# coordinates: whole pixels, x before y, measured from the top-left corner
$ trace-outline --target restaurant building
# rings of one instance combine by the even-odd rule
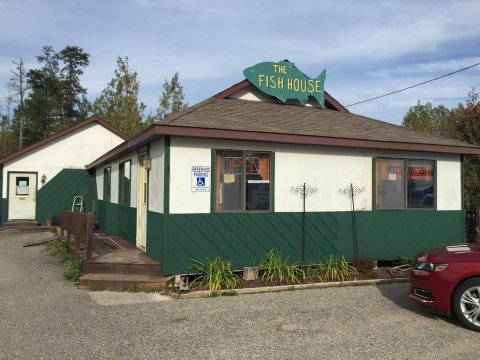
[[[377,259],[396,259],[402,256],[412,256],[423,249],[465,241],[463,198],[463,156],[480,154],[480,147],[423,133],[351,113],[323,89],[325,71],[316,79],[309,79],[288,61],[276,63],[262,63],[243,71],[247,79],[180,113],[170,116],[103,155],[88,166],[95,178],[98,197],[96,215],[102,230],[123,237],[163,264],[164,275],[188,272],[191,259],[203,260],[217,256],[231,260],[234,268],[256,265],[264,254],[274,247],[294,261],[314,262],[333,254],[348,259],[359,256]]]

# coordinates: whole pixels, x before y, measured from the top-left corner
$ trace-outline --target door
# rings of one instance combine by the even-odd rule
[[[8,187],[9,185],[8,198],[8,220],[19,219],[23,219],[34,220],[35,218],[36,199],[37,177],[37,173],[22,173],[9,173],[9,180]]]
[[[137,234],[136,243],[137,247],[144,251],[146,250],[146,237],[147,221],[148,199],[148,177],[147,154],[140,154],[138,158],[137,197]]]

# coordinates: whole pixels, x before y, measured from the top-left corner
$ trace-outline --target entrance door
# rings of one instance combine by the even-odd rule
[[[8,187],[9,185],[8,200],[8,220],[18,219],[22,219],[34,220],[35,218],[36,198],[37,174],[27,173],[9,173],[9,180]]]
[[[148,170],[146,165],[147,153],[143,154],[140,154],[138,158],[137,197],[137,236],[136,243],[137,247],[144,251],[146,250],[146,237],[147,221],[148,199]]]

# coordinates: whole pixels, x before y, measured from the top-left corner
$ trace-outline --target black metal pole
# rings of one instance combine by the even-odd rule
[[[352,203],[352,228],[354,247],[354,258],[358,258],[359,254],[358,253],[358,244],[356,230],[355,208],[354,201],[354,194],[353,183],[351,183],[350,190],[351,197]]]
[[[305,227],[306,207],[306,185],[304,182],[303,187],[303,207],[302,226],[302,265],[304,268],[305,264]]]

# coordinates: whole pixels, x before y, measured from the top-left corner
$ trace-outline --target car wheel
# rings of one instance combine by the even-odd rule
[[[458,286],[454,293],[452,304],[454,313],[458,320],[466,327],[475,331],[480,331],[480,278],[473,278],[468,280],[467,280]]]

